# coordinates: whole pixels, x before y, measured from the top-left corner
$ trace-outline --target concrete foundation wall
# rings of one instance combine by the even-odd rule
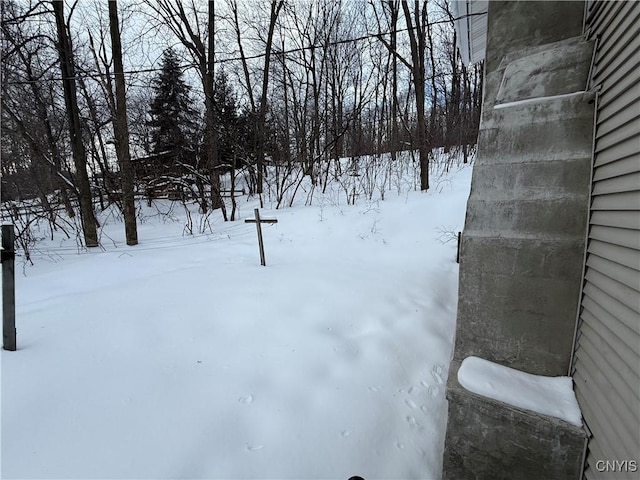
[[[462,359],[473,355],[529,373],[548,376],[567,375],[580,294],[588,210],[592,152],[594,107],[591,95],[585,92],[594,47],[581,38],[584,2],[489,2],[483,107],[478,148],[461,247],[459,294],[456,338],[447,391],[449,411],[444,460],[444,479],[579,479],[586,440],[585,432],[560,420],[526,411],[466,391],[457,381],[457,371]]]
[[[577,36],[544,45],[532,44],[521,50],[511,49],[499,58],[489,43],[486,55],[494,53],[493,70],[487,64],[482,121],[461,249],[458,317],[454,357],[458,361],[473,355],[534,374],[553,376],[566,375],[570,359],[581,281],[581,274],[588,209],[593,130],[593,106],[591,95],[585,92],[593,46]],[[540,6],[541,2],[490,2],[489,41],[497,41],[492,14],[523,16],[516,7],[529,12],[533,4]],[[560,2],[560,8],[570,10],[575,7]],[[536,32],[535,40],[549,37]],[[500,39],[499,46],[510,43]],[[499,33],[506,29],[499,24]]]
[[[455,358],[459,360],[474,355],[531,373],[551,376],[567,374],[580,290],[589,195],[593,110],[587,95],[575,95],[539,103],[518,105],[497,110],[483,124],[462,240],[459,295]]]

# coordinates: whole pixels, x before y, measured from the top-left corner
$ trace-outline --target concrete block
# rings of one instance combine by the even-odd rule
[[[519,276],[525,279],[534,278],[573,282],[582,275],[582,261],[584,253],[584,237],[572,238],[563,238],[557,237],[546,239],[540,236],[513,238],[488,236],[466,229],[461,242],[461,271],[500,275]]]
[[[532,44],[524,47],[518,50],[511,50],[505,53],[499,66],[495,71],[504,71],[508,65],[521,58],[537,55],[548,50],[560,47],[565,47],[571,49],[576,46],[593,45],[592,42],[586,42],[583,34],[581,32],[579,35],[563,39],[558,41],[545,44]],[[591,58],[587,58],[588,65],[590,62]],[[565,65],[570,65],[570,59]],[[585,72],[585,79],[586,76],[588,72]]]
[[[570,160],[591,159],[591,153],[585,150],[585,142],[592,142],[592,133],[591,124],[581,124],[541,128],[531,125],[521,127],[522,136],[503,135],[499,129],[481,130],[479,134],[478,153],[476,165],[488,165],[510,163],[550,162]],[[561,144],[556,143],[561,139],[566,142]]]
[[[549,125],[542,128],[532,125],[522,126],[520,130],[522,135],[510,135],[497,129],[481,130],[479,134],[478,155],[476,162],[478,166],[512,163],[518,164],[527,163],[556,162],[581,160],[589,166],[591,159],[591,153],[585,145],[592,142],[592,123],[588,121],[569,125],[555,126]],[[565,142],[559,144],[560,139]]]
[[[489,1],[488,17],[487,48],[485,63],[487,72],[491,72],[498,68],[503,57],[510,52],[547,44],[582,35],[584,8],[583,2],[567,1],[541,2],[517,1]]]
[[[577,42],[572,39],[545,46],[542,51],[530,54],[520,55],[506,64],[501,83],[496,99],[496,103],[505,103],[540,97],[552,96],[572,93],[585,90],[593,51],[593,43]],[[503,58],[501,66],[505,65],[505,58]]]
[[[561,159],[553,162],[541,161],[522,163],[505,163],[489,165],[481,163],[474,165],[472,197],[498,200],[518,197],[529,199],[559,199],[571,196],[582,196],[586,204],[588,200],[590,174],[590,159],[585,157],[577,159]]]
[[[458,312],[454,357],[460,359],[473,355],[533,374],[554,376],[567,374],[571,354],[571,348],[576,318],[577,301],[580,285],[566,280],[488,273],[465,270],[460,273]]]
[[[473,195],[468,199],[465,228],[476,230],[483,230],[494,236],[516,236],[520,234],[539,235],[542,239],[551,236],[584,236],[586,231],[588,199],[577,197],[531,200],[525,199],[483,200],[483,196]]]
[[[493,128],[498,125],[506,132],[518,130],[518,126],[534,124],[556,123],[556,128],[562,129],[565,122],[575,119],[583,119],[591,124],[593,117],[593,105],[594,94],[590,92],[579,92],[574,94],[555,98],[531,99],[524,103],[498,104],[494,105],[490,117],[486,117],[482,128]],[[545,138],[539,136],[534,139]]]
[[[544,480],[548,479],[561,480],[580,479],[586,445],[587,434],[584,429],[570,424],[560,419],[513,407],[504,403],[469,392],[457,382],[458,362],[451,365],[447,389],[447,398],[449,402],[449,412],[445,445],[443,480]]]

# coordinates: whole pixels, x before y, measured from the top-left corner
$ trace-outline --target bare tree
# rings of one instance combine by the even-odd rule
[[[18,10],[16,3],[7,1],[2,5],[2,93],[1,97],[3,112],[11,121],[3,123],[2,135],[13,133],[21,135],[27,143],[32,154],[30,170],[34,173],[33,183],[39,190],[42,205],[52,219],[54,212],[47,198],[48,188],[41,181],[60,188],[60,196],[68,216],[72,218],[75,214],[69,198],[69,190],[75,194],[75,189],[61,173],[64,163],[62,153],[58,145],[62,125],[59,121],[55,126],[56,114],[51,112],[55,101],[52,89],[46,90],[50,69],[56,62],[48,55],[47,40],[39,31],[29,32],[23,21],[35,15],[43,16],[38,4],[26,11]],[[13,81],[23,77],[26,83],[16,84],[11,81],[14,76]],[[46,179],[42,179],[40,175],[35,175],[36,171],[46,172]],[[8,157],[3,155],[3,165],[9,161]],[[27,102],[33,102],[33,106],[27,107]],[[20,74],[15,76],[19,69]]]
[[[206,149],[207,163],[209,170],[212,192],[212,208],[221,208],[226,221],[227,218],[226,209],[221,195],[219,175],[217,168],[219,164],[217,138],[217,132],[215,126],[214,74],[215,50],[215,4],[214,0],[209,0],[207,4],[208,8],[208,40],[206,57],[206,61],[202,58],[204,54],[203,50],[204,46],[198,42],[199,38],[192,38],[198,49],[201,54],[199,63],[202,77],[205,96],[206,129],[205,133],[206,141],[205,145]]]
[[[422,11],[422,27],[418,30],[418,18],[416,14],[416,35],[420,34],[425,44],[428,39],[428,47],[431,71],[430,79],[431,81],[431,98],[430,119],[427,131],[425,125],[425,133],[429,132],[425,143],[429,145],[429,150],[437,145],[436,138],[443,138],[438,120],[438,94],[437,79],[439,76],[437,69],[435,50],[433,26],[429,20],[427,4],[425,1]],[[422,51],[423,73],[424,71],[424,50]],[[415,8],[417,9],[418,5],[416,1]],[[427,189],[428,187],[428,177],[427,179]],[[425,28],[426,30],[426,39],[425,36]],[[423,45],[424,49],[426,45]]]
[[[407,26],[411,51],[412,63],[406,62],[411,71],[414,85],[417,117],[417,137],[420,166],[420,190],[429,190],[429,156],[430,148],[427,143],[426,132],[425,107],[425,53],[426,45],[424,27],[427,23],[427,2],[423,3],[421,8],[419,0],[414,0],[413,19],[407,0],[401,2]]]
[[[108,1],[109,9],[109,19],[114,69],[116,98],[114,126],[116,153],[120,168],[120,176],[125,227],[125,232],[127,245],[138,245],[134,191],[134,173],[130,155],[126,103],[124,72],[122,57],[122,50],[116,0]]]
[[[76,183],[78,190],[78,197],[85,244],[88,248],[98,246],[97,221],[94,215],[91,193],[87,170],[87,158],[82,136],[78,105],[72,45],[68,31],[68,26],[65,22],[64,11],[64,4],[62,0],[52,0],[52,5],[55,18],[58,37],[56,46],[59,53],[66,108],[67,112],[73,157],[75,166]]]
[[[251,193],[276,195],[278,204],[290,203],[289,193],[310,177],[314,187],[326,188],[330,178],[338,178],[348,166],[339,158],[350,156],[373,175],[384,152],[395,161],[401,148],[419,152],[419,188],[428,190],[431,149],[443,145],[450,149],[474,141],[482,80],[479,68],[463,66],[455,47],[455,38],[447,0],[369,0],[369,9],[352,0],[329,2],[289,2],[274,0],[258,5],[239,1],[154,0],[123,4],[94,0],[94,12],[77,1],[65,2],[73,8],[64,12],[61,0],[32,0],[19,7],[26,17],[39,14],[54,40],[13,38],[9,49],[18,70],[14,77],[25,85],[12,85],[2,97],[5,131],[13,135],[12,153],[38,186],[41,203],[54,202],[53,183],[81,199],[83,230],[91,217],[86,209],[92,198],[82,174],[90,167],[113,181],[103,189],[132,222],[126,220],[127,241],[134,244],[135,210],[127,179],[132,157],[152,157],[149,129],[149,87],[155,66],[145,65],[127,72],[127,94],[125,99],[123,63],[133,58],[123,48],[153,48],[179,44],[180,70],[191,69],[198,74],[196,93],[204,105],[198,108],[202,127],[192,123],[188,168],[175,170],[180,179],[198,197],[202,210],[219,207],[227,220],[225,204],[220,194],[220,183],[228,180],[226,167],[242,169]],[[230,154],[220,113],[216,70],[222,64],[239,81],[237,110],[244,120],[240,144]],[[141,43],[126,41],[126,11],[148,17],[150,25],[140,26]],[[116,199],[117,182],[109,151],[112,127],[125,199]],[[58,66],[52,45],[56,44],[65,88],[64,95],[53,88],[61,75],[51,73],[51,64]],[[70,31],[70,16],[87,19],[80,29],[75,21]],[[31,18],[19,24],[31,36]],[[71,185],[61,172],[75,169]],[[23,106],[16,100],[28,94],[30,100]],[[145,35],[170,32],[153,40]],[[46,53],[37,52],[38,44],[47,46]],[[108,10],[111,41],[106,30]],[[66,111],[69,121],[62,120],[61,111]],[[366,153],[376,158],[359,160]],[[69,134],[59,132],[68,126]]]
[[[252,85],[247,58],[245,53],[244,44],[242,37],[242,32],[239,17],[239,10],[237,0],[230,0],[229,5],[232,15],[231,25],[234,31],[236,41],[238,46],[245,84],[246,91],[252,112],[256,112],[256,109]]]
[[[377,35],[379,39],[399,61],[407,67],[411,73],[414,90],[417,124],[417,146],[419,151],[420,171],[420,190],[429,190],[429,153],[431,147],[427,140],[427,125],[425,113],[425,63],[426,41],[425,29],[428,25],[427,2],[421,2],[417,0],[413,1],[413,12],[406,0],[402,0],[401,5],[407,27],[407,34],[409,38],[411,62],[398,51],[397,45],[393,45],[381,34]],[[395,35],[395,24],[397,17],[397,12],[391,24]],[[391,11],[395,13],[395,5],[390,4]],[[395,36],[391,38],[395,43]]]
[[[391,55],[392,69],[392,90],[391,125],[391,135],[390,148],[392,160],[396,160],[396,154],[398,147],[399,136],[398,133],[398,68],[397,59],[395,55]],[[392,52],[397,51],[397,27],[399,12],[398,2],[395,0],[389,0],[388,4],[391,18],[390,23],[390,49]]]
[[[270,17],[266,42],[262,84],[262,92],[260,100],[260,106],[257,123],[257,193],[260,195],[263,191],[264,162],[265,130],[265,122],[267,103],[267,97],[271,52],[274,32],[276,21],[283,4],[283,0],[272,0],[270,4]]]

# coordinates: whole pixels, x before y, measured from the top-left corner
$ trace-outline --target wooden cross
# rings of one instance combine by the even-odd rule
[[[261,219],[259,213],[259,208],[254,209],[255,219],[245,219],[245,223],[256,223],[260,254],[261,262],[261,266],[266,266],[263,239],[261,227],[261,223],[266,223],[270,224],[277,223],[277,219]]]

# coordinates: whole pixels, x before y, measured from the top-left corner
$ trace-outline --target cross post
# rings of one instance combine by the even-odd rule
[[[255,219],[245,219],[245,223],[256,223],[261,263],[262,266],[266,266],[266,262],[265,257],[263,239],[261,225],[262,223],[266,223],[271,224],[277,223],[277,219],[262,219],[261,220],[258,207],[254,211]]]

